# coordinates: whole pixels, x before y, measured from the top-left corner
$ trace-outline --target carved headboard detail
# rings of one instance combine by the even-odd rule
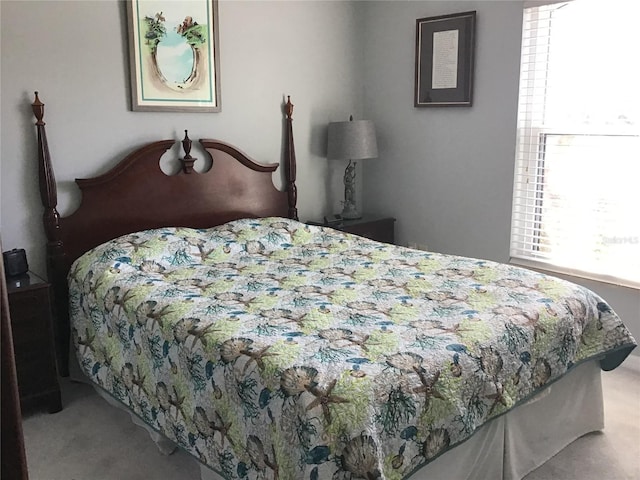
[[[57,188],[45,130],[44,107],[36,92],[32,108],[37,121],[39,183],[42,203],[44,208],[43,221],[47,240],[46,253],[48,278],[53,287],[56,312],[56,339],[60,374],[68,375],[69,328],[67,275],[73,261],[90,249],[106,241],[128,233],[167,226],[203,228],[219,225],[238,218],[276,216],[297,219],[296,163],[292,124],[293,105],[289,97],[284,107],[285,118],[284,165],[285,189],[281,192],[273,185],[272,174],[280,165],[258,163],[233,146],[217,140],[201,139],[200,143],[212,160],[211,169],[200,174],[193,167],[195,160],[191,155],[192,142],[186,130],[182,145],[184,151],[181,170],[174,175],[167,175],[160,169],[160,157],[175,144],[177,140],[162,140],[145,145],[136,149],[109,171],[96,177],[75,180],[82,193],[81,205],[69,216],[61,217],[57,210]]]

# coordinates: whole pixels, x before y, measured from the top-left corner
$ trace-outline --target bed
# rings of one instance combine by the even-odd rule
[[[279,165],[260,165],[233,146],[214,140],[199,140],[213,163],[207,173],[194,172],[190,141],[185,131],[182,171],[172,177],[160,172],[159,157],[175,142],[171,139],[140,147],[104,176],[76,181],[84,194],[79,209],[64,219],[56,211],[55,183],[43,119],[44,107],[37,97],[33,105],[36,120],[49,275],[54,285],[61,370],[67,374],[69,339],[84,374],[109,401],[131,412],[163,445],[175,443],[201,463],[202,479],[344,479],[521,478],[581,435],[603,428],[600,371],[617,367],[637,344],[608,303],[589,290],[554,277],[490,261],[412,250],[297,221],[292,102],[284,104],[284,192],[274,188],[271,175]]]

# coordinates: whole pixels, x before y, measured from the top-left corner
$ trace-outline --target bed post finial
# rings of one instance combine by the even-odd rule
[[[43,119],[44,113],[44,104],[40,100],[38,95],[38,91],[35,91],[35,99],[32,105],[32,110],[37,120],[36,125],[44,125]]]
[[[42,218],[47,241],[46,248],[47,276],[53,287],[56,310],[56,339],[58,367],[60,375],[68,377],[69,324],[68,319],[68,290],[66,276],[69,269],[63,247],[60,224],[60,218],[57,208],[57,191],[55,178],[51,162],[44,120],[44,105],[40,100],[36,91],[35,99],[31,106],[36,119],[37,134],[39,185],[41,200],[44,210]]]
[[[183,173],[189,174],[193,172],[193,167],[194,163],[197,159],[191,156],[190,153],[192,146],[192,140],[188,136],[188,132],[185,128],[185,136],[182,142],[183,148],[185,152],[185,156],[180,160],[183,164]]]
[[[293,109],[294,105],[291,103],[290,96],[287,96],[287,103],[285,104],[286,120],[286,135],[285,158],[285,166],[286,188],[288,196],[288,217],[298,221],[298,214],[296,206],[297,202],[296,171],[296,160],[293,135],[292,120]]]
[[[286,111],[287,119],[291,119],[292,118],[293,110],[294,105],[292,104],[290,100],[290,96],[287,96]]]
[[[40,100],[38,96],[38,92],[35,92],[35,99],[32,105],[32,109],[37,120],[36,124],[38,137],[39,184],[42,204],[45,210],[43,216],[45,231],[49,244],[56,245],[61,244],[59,228],[59,215],[56,209],[57,203],[57,191],[55,179],[51,163],[45,127],[45,122],[43,121],[44,111],[44,105]]]

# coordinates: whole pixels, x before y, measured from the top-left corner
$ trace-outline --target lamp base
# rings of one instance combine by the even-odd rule
[[[350,202],[345,202],[341,215],[343,219],[350,220],[358,219],[362,218],[362,214],[358,210],[354,204]]]

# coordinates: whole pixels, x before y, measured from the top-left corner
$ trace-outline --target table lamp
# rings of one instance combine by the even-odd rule
[[[345,193],[343,209],[341,215],[343,219],[357,219],[363,217],[356,206],[355,183],[355,172],[356,160],[376,158],[378,154],[374,123],[367,120],[353,120],[352,115],[349,121],[341,122],[330,122],[328,128],[328,142],[327,155],[328,159],[349,160],[344,176]]]

